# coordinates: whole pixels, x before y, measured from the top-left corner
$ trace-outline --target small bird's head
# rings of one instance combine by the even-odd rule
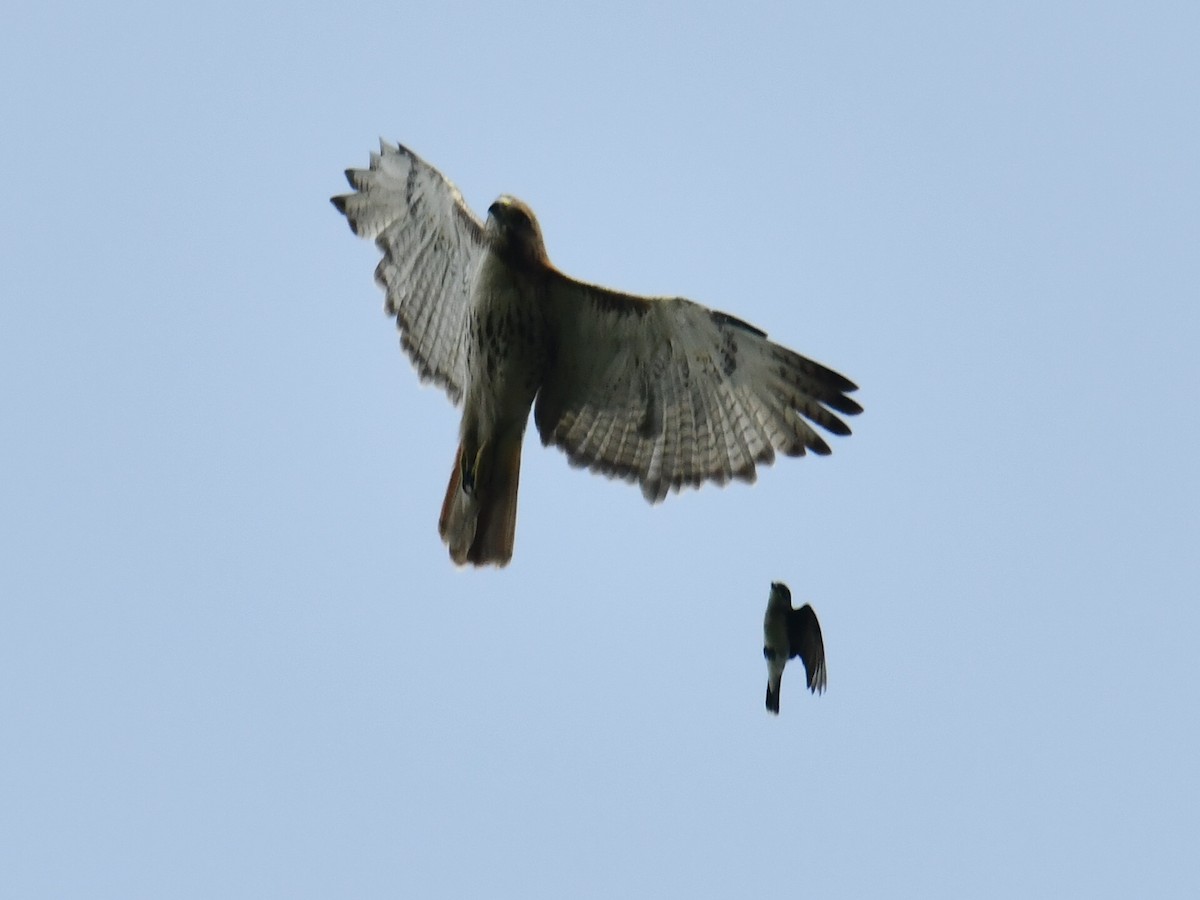
[[[548,261],[539,225],[530,208],[522,201],[509,195],[502,195],[489,207],[485,233],[495,250],[519,261],[530,263],[547,263]]]
[[[787,585],[781,582],[773,582],[771,585],[771,598],[787,603],[789,606],[791,603],[791,595],[790,590]]]

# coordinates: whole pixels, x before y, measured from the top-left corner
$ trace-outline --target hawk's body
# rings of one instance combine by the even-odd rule
[[[835,372],[767,340],[765,333],[735,318],[681,298],[642,298],[573,280],[550,265],[536,220],[524,203],[504,195],[491,206],[486,224],[478,222],[450,181],[405,148],[382,144],[369,169],[346,172],[355,193],[332,198],[357,234],[375,239],[384,254],[375,275],[387,294],[386,308],[397,320],[403,346],[424,379],[438,383],[463,410],[459,448],[438,527],[456,563],[505,564],[512,554],[522,437],[531,406],[542,442],[562,447],[572,463],[639,483],[646,499],[653,503],[686,485],[754,479],[756,463],[772,463],[776,449],[788,455],[831,452],[810,422],[838,435],[850,430],[832,411],[853,415],[862,409],[847,395],[856,385]]]
[[[547,328],[534,271],[515,258],[497,241],[496,247],[482,254],[469,294],[471,302],[467,318],[466,351],[467,370],[475,376],[467,378],[463,416],[460,428],[460,441],[438,528],[456,563],[508,562],[514,542],[521,445],[530,410],[545,375],[548,361]]]

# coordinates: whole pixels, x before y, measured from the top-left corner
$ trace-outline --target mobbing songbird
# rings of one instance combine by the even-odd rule
[[[784,669],[789,659],[799,656],[804,666],[808,688],[814,693],[824,692],[827,677],[825,655],[821,630],[814,610],[808,604],[793,610],[790,590],[783,582],[772,582],[764,623],[764,654],[768,667],[769,677],[766,695],[766,707],[769,712],[778,715],[781,682]]]

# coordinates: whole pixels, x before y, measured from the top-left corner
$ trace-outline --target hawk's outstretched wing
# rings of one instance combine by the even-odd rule
[[[846,395],[857,386],[836,372],[767,340],[765,333],[733,317],[681,298],[643,298],[579,282],[552,270],[545,285],[554,356],[535,406],[535,418],[543,443],[561,446],[573,464],[640,483],[645,499],[653,503],[686,485],[698,486],[705,481],[754,480],[756,463],[771,464],[777,450],[791,456],[831,451],[812,425],[843,436],[850,430],[831,410],[853,416],[862,408]]]
[[[442,386],[456,405],[461,401],[465,379],[465,338],[470,282],[478,256],[483,252],[482,225],[467,206],[457,188],[438,171],[402,145],[392,146],[382,141],[380,153],[371,153],[369,170],[347,169],[346,178],[357,193],[333,197],[332,201],[358,236],[375,239],[384,256],[374,274],[386,293],[385,309],[397,320],[402,346],[415,363],[421,378]]]

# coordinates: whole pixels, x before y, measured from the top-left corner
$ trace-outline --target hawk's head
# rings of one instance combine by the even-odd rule
[[[514,260],[532,264],[548,265],[548,260],[538,223],[531,210],[523,201],[508,195],[502,195],[489,207],[485,233],[495,250]]]

